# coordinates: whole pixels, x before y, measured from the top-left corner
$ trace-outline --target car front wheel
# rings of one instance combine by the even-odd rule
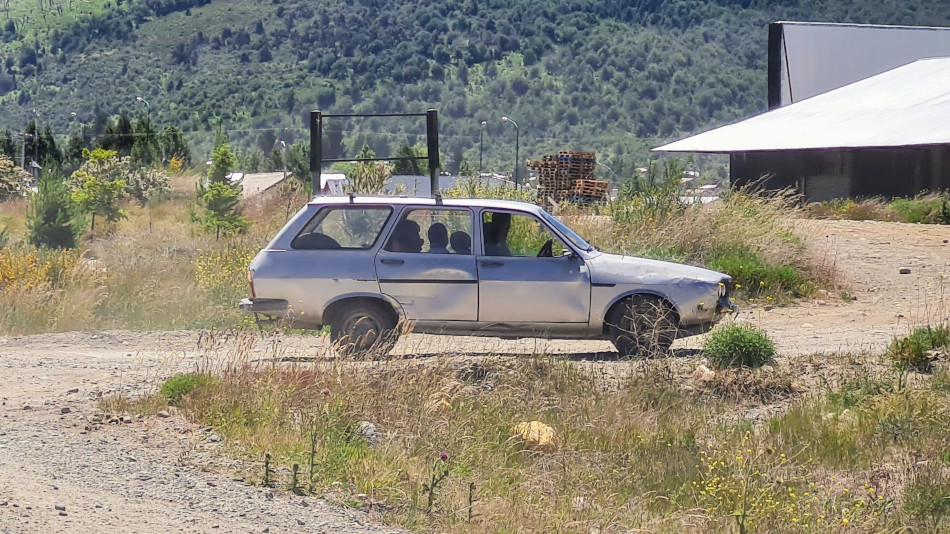
[[[652,295],[633,295],[617,305],[611,310],[606,319],[609,337],[621,356],[626,358],[659,356],[666,355],[676,336],[678,321],[675,310],[665,301]]]
[[[373,303],[362,302],[349,305],[334,316],[331,325],[331,339],[336,350],[343,355],[359,358],[377,356],[382,357],[389,353],[398,339],[394,314]]]

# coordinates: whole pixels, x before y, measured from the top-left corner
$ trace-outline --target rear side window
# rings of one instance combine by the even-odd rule
[[[368,249],[373,247],[392,211],[392,207],[374,206],[343,206],[323,208],[309,221],[291,243],[293,249]]]
[[[472,212],[468,210],[460,209],[441,209],[417,208],[405,213],[396,225],[384,250],[395,252],[426,253],[435,254],[456,254],[471,255]]]

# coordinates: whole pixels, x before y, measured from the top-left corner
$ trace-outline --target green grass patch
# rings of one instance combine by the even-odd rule
[[[731,367],[743,367],[756,368],[772,362],[776,353],[774,342],[769,337],[763,330],[750,325],[728,324],[716,328],[708,336],[703,346],[703,352],[709,359],[715,369],[723,369]]]
[[[909,335],[902,338],[894,339],[888,347],[886,355],[896,368],[902,370],[912,370],[922,372],[929,372],[933,369],[934,359],[930,351],[947,347],[950,342],[950,329],[943,325],[935,327],[918,327]]]
[[[796,297],[806,296],[814,293],[815,288],[793,265],[777,265],[769,263],[752,251],[745,249],[739,249],[726,252],[719,252],[708,261],[707,267],[729,274],[737,284],[737,289],[748,298],[769,302],[786,302]]]
[[[171,403],[176,404],[180,402],[184,396],[203,388],[213,387],[219,380],[211,375],[200,373],[177,374],[165,381],[160,388],[159,392],[166,397]]]
[[[950,205],[946,196],[925,195],[916,197],[912,199],[902,198],[893,200],[889,205],[889,209],[898,215],[903,222],[914,223],[939,224],[950,224]]]

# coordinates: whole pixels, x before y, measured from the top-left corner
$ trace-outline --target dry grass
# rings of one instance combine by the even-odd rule
[[[861,221],[866,220],[895,221],[901,220],[900,216],[889,208],[888,203],[880,198],[869,198],[865,199],[843,199],[825,202],[808,204],[803,212],[808,216],[813,218],[830,219],[855,220]]]
[[[809,217],[832,219],[890,221],[931,224],[950,224],[950,206],[946,194],[926,193],[912,198],[898,198],[887,200],[878,197],[863,199],[841,199],[809,204],[804,211]]]
[[[640,529],[656,532],[722,531],[775,532],[881,531],[900,527],[927,528],[944,512],[934,495],[945,483],[940,471],[916,477],[920,460],[943,466],[950,435],[944,422],[950,402],[950,382],[945,371],[913,382],[915,386],[897,390],[892,375],[871,376],[861,371],[834,392],[818,392],[791,402],[790,373],[779,369],[729,371],[706,385],[680,376],[682,366],[672,361],[615,364],[619,372],[607,383],[589,366],[548,356],[413,359],[361,362],[340,359],[291,364],[274,363],[285,355],[278,338],[263,339],[242,334],[229,341],[212,334],[201,371],[216,377],[183,397],[177,408],[196,423],[212,426],[250,468],[241,474],[254,482],[263,479],[262,455],[269,452],[277,469],[275,487],[289,490],[288,466],[299,463],[304,490],[372,511],[384,521],[423,532],[624,532]],[[535,448],[515,436],[515,425],[538,420],[554,429],[553,447]],[[752,421],[736,414],[759,412],[777,402],[792,406],[784,412]],[[359,429],[364,420],[376,426],[376,441],[370,444]],[[431,498],[426,485],[445,469],[448,473]],[[127,410],[158,409],[151,395]],[[271,358],[250,357],[263,351]]]
[[[178,176],[170,200],[152,207],[124,206],[130,217],[97,231],[104,237],[88,237],[81,250],[71,253],[73,260],[60,276],[53,278],[19,276],[16,284],[0,284],[0,334],[26,334],[55,331],[112,329],[116,328],[145,330],[242,326],[246,319],[236,308],[237,299],[246,295],[246,265],[254,254],[305,200],[298,194],[272,194],[246,207],[248,214],[256,223],[249,234],[237,238],[217,240],[200,232],[190,221],[193,204],[194,176]],[[25,212],[22,201],[0,204],[0,217],[10,221],[13,229],[22,227]],[[14,262],[25,263],[30,255],[51,256],[59,253],[35,251],[21,243],[3,253],[15,256]],[[13,231],[14,242],[24,237]],[[209,267],[208,262],[225,261]]]

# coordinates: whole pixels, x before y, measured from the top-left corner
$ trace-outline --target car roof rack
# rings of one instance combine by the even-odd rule
[[[441,203],[442,197],[439,189],[440,161],[439,157],[438,114],[436,109],[430,109],[423,113],[369,113],[347,114],[325,114],[318,110],[310,111],[310,168],[312,191],[320,191],[321,171],[323,163],[344,162],[390,161],[424,160],[428,161],[430,180],[430,190],[432,197],[436,199],[437,203]],[[376,158],[356,158],[322,159],[323,118],[373,118],[376,117],[426,117],[427,156]],[[350,201],[353,202],[354,195],[350,193]]]

